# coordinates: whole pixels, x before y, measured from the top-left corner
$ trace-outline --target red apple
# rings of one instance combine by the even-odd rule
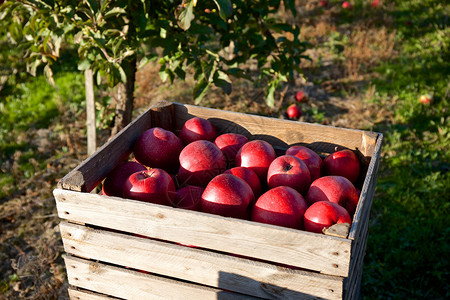
[[[262,193],[262,188],[261,183],[258,176],[257,175],[254,171],[248,168],[242,167],[235,167],[225,171],[224,174],[231,174],[236,176],[242,179],[250,185],[255,196],[255,198],[259,197]]]
[[[190,210],[201,211],[201,198],[204,188],[196,186],[185,186],[176,191],[175,198],[173,205],[174,207],[187,209]]]
[[[356,155],[352,150],[344,150],[338,151],[329,155],[323,160],[322,167],[323,175],[334,175],[346,177],[348,179],[353,183],[358,179],[360,171],[360,163]]]
[[[304,227],[306,231],[318,233],[322,233],[322,230],[331,226],[335,224],[347,223],[351,224],[351,218],[349,214],[346,209],[339,205],[335,203],[327,201],[321,201],[315,203],[309,207],[306,211],[304,215]]]
[[[276,154],[274,149],[268,142],[261,140],[254,140],[247,143],[241,147],[236,156],[236,165],[249,168],[253,170],[258,176],[261,182],[266,182],[267,178],[267,172],[270,165],[272,161],[276,158]]]
[[[179,163],[177,159],[173,159],[178,157],[183,147],[183,143],[173,132],[157,127],[148,130],[142,133],[135,143],[133,150],[136,161],[151,168],[161,168],[170,172],[174,172],[177,170]]]
[[[298,119],[301,115],[302,114],[300,108],[295,104],[291,104],[287,109],[287,111],[286,112],[289,119]]]
[[[322,161],[321,157],[315,152],[309,148],[302,146],[296,145],[298,146],[293,146],[288,149],[285,154],[288,155],[293,155],[301,159],[307,166],[310,172],[311,178],[311,182],[320,177],[321,173]]]
[[[232,174],[220,174],[211,180],[206,187],[202,195],[201,203],[202,211],[227,217],[232,217],[244,219],[248,219],[248,213],[247,209],[250,203],[255,201],[253,192],[250,186],[243,180]]]
[[[303,91],[298,91],[295,96],[296,101],[299,102],[307,102],[307,100],[306,96]],[[325,3],[326,5],[326,2]]]
[[[345,0],[342,4],[342,8],[351,10],[352,8],[352,6],[350,2],[346,1]]]
[[[148,169],[140,163],[131,161],[127,161],[120,164],[109,173],[103,183],[102,188],[102,194],[104,195],[122,197],[123,195],[123,186],[126,181],[130,175],[134,173],[140,171],[144,171]]]
[[[123,196],[126,198],[159,204],[168,205],[172,205],[175,198],[175,186],[170,175],[164,170],[157,168],[153,168],[148,170],[137,172],[132,174],[125,183],[124,186]]]
[[[268,172],[267,178],[268,188],[274,188],[280,186],[288,186],[293,188],[305,196],[307,192],[311,183],[311,178],[309,170],[306,164],[302,160],[295,156],[289,155],[283,155],[273,160],[269,167]]]
[[[327,7],[328,6],[328,2],[324,0],[322,0],[319,2],[319,6],[323,7]]]
[[[293,188],[286,186],[280,186],[269,190],[260,197],[257,200],[252,210],[251,220],[258,222],[269,224],[298,229],[303,229],[303,217],[307,207],[307,205],[303,197]]]
[[[198,140],[200,141],[195,141],[187,145],[181,152],[179,156],[180,166],[178,173],[178,177],[180,184],[184,184],[202,186],[206,186],[211,179],[226,170],[226,163],[225,158],[221,150],[212,142],[204,140]]]
[[[379,4],[379,0],[374,0],[371,5],[373,7],[371,8],[376,8]]]
[[[428,105],[432,103],[433,101],[433,96],[428,94],[424,95],[421,95],[419,99],[422,104],[424,104]]]
[[[357,206],[359,199],[357,190],[354,186],[349,180],[344,177],[340,176],[325,176],[317,179],[312,183],[307,194],[306,199],[309,205],[321,201],[328,201],[336,203],[340,205],[346,209],[351,216],[353,216]]]
[[[203,118],[197,117],[193,117],[185,122],[183,126],[179,135],[184,144],[188,144],[194,141],[201,140],[205,140],[212,141],[217,137],[217,132],[215,128],[210,121]]]
[[[220,135],[215,139],[215,143],[218,148],[222,151],[227,161],[228,167],[233,167],[235,163],[235,159],[236,155],[239,150],[244,144],[248,142],[248,138],[240,134],[234,133],[227,133]]]

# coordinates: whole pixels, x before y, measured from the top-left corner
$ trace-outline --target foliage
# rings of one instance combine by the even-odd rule
[[[64,0],[6,1],[0,8],[0,20],[3,28],[7,28],[10,41],[25,52],[25,61],[29,72],[34,75],[39,67],[43,67],[44,73],[51,83],[53,74],[52,65],[59,57],[62,44],[68,42],[77,45],[80,59],[79,66],[80,71],[91,67],[96,74],[97,82],[101,82],[102,77],[106,77],[109,84],[114,87],[118,82],[125,82],[134,70],[130,65],[136,57],[141,58],[139,66],[159,57],[161,66],[160,75],[163,80],[172,80],[176,77],[185,78],[187,69],[192,67],[197,84],[193,96],[198,102],[204,95],[207,88],[213,84],[227,93],[232,93],[231,76],[253,79],[242,66],[253,60],[260,71],[258,81],[267,82],[266,100],[271,107],[274,103],[274,95],[276,88],[289,79],[293,79],[294,71],[301,72],[298,66],[301,60],[308,57],[303,55],[307,45],[299,40],[299,27],[282,20],[278,14],[282,4],[295,16],[294,1],[288,0],[233,1],[228,0],[202,1],[189,0],[177,1],[132,1],[118,0],[102,1],[86,0],[82,1]],[[231,52],[224,51],[228,46]]]

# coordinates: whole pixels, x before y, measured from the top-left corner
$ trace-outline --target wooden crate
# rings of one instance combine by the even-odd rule
[[[374,193],[383,135],[378,133],[297,122],[173,103],[164,101],[151,107],[117,135],[63,178],[54,191],[58,213],[61,220],[60,229],[66,254],[65,260],[70,287],[69,292],[72,299],[101,299],[112,297],[131,299],[250,299],[255,298],[278,299],[351,299],[358,298],[368,230],[369,215]],[[263,139],[272,144],[276,150],[282,151],[295,144],[305,145],[320,153],[326,154],[342,148],[357,149],[364,167],[360,181],[361,196],[350,230],[334,234],[319,234],[159,205],[90,193],[114,167],[130,155],[133,144],[143,131],[156,126],[179,132],[184,122],[194,116],[206,118],[215,125],[219,133],[234,132],[246,135],[250,139]]]

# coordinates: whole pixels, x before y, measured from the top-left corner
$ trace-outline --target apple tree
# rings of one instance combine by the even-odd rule
[[[98,84],[104,80],[112,87],[116,87],[117,103],[113,135],[130,122],[133,105],[133,94],[135,86],[135,75],[138,68],[151,60],[158,60],[160,67],[159,74],[162,80],[185,79],[187,72],[192,72],[196,83],[192,96],[198,105],[210,85],[215,85],[228,94],[232,91],[232,77],[239,77],[267,84],[266,103],[273,107],[275,90],[293,77],[295,72],[301,73],[299,62],[308,57],[304,55],[307,45],[299,39],[299,25],[286,21],[296,15],[295,0],[268,0],[246,1],[218,0],[208,1],[186,0],[19,0],[7,1],[0,6],[0,28],[6,29],[12,45],[23,50],[23,58],[30,73],[34,74],[42,70],[51,83],[53,74],[52,65],[59,57],[61,47],[65,44],[75,45],[78,50],[78,66],[80,70],[91,70]],[[257,67],[258,76],[251,75],[248,70],[249,61]]]

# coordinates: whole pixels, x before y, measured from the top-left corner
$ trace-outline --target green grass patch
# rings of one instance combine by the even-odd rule
[[[392,13],[395,19],[397,33],[399,54],[396,59],[383,64],[376,70],[381,76],[373,82],[376,86],[377,95],[373,100],[380,106],[386,105],[391,108],[396,121],[379,125],[375,130],[384,132],[385,138],[384,151],[377,186],[377,192],[373,205],[363,277],[363,295],[368,299],[445,299],[450,297],[450,290],[447,283],[450,277],[449,246],[450,203],[448,199],[450,192],[450,152],[448,148],[450,144],[448,86],[450,79],[448,50],[450,43],[450,33],[445,15],[445,8],[440,1],[398,1]],[[434,95],[434,103],[426,106],[419,102],[420,95],[428,93]]]

